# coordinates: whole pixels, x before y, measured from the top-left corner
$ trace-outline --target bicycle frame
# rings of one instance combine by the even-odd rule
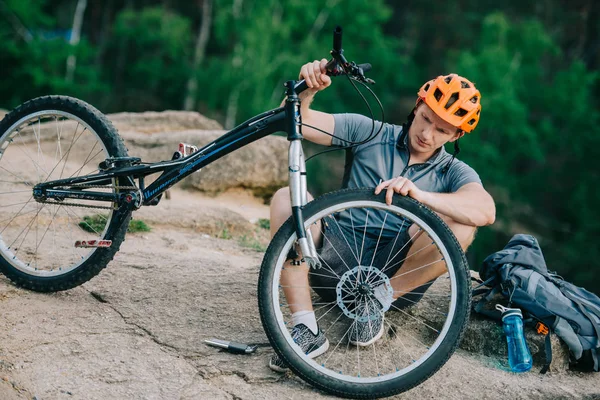
[[[35,200],[42,203],[47,199],[63,200],[69,198],[113,202],[119,204],[119,210],[123,207],[132,210],[145,205],[157,205],[162,193],[186,177],[228,154],[244,146],[273,133],[281,131],[286,132],[290,144],[288,156],[289,178],[292,211],[299,243],[304,257],[311,266],[319,264],[313,242],[309,231],[305,231],[302,221],[302,207],[307,203],[306,172],[304,155],[302,145],[300,101],[297,95],[308,88],[303,81],[286,81],[287,97],[285,106],[265,112],[248,120],[190,155],[177,160],[163,161],[149,164],[114,167],[98,173],[81,177],[68,178],[41,183],[34,187],[33,192]],[[135,179],[139,180],[138,190],[111,193],[96,191],[84,190],[76,185],[107,185],[112,183],[113,179],[117,179],[120,183],[124,182],[129,186],[135,186]],[[161,172],[159,177],[146,188],[144,184],[144,177]]]

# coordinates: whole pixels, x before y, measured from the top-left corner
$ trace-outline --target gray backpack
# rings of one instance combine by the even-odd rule
[[[582,371],[600,371],[600,298],[591,292],[567,282],[557,275],[548,272],[546,264],[537,240],[532,235],[516,234],[509,242],[504,249],[492,254],[485,259],[479,273],[484,282],[474,290],[474,295],[484,292],[484,296],[474,307],[476,312],[482,312],[485,304],[497,293],[501,293],[509,301],[509,307],[517,306],[534,320],[541,322],[566,343],[570,351],[571,368]],[[549,334],[546,340],[546,353],[547,363],[541,373],[547,372],[551,358]],[[484,285],[491,288],[486,290],[478,289]]]

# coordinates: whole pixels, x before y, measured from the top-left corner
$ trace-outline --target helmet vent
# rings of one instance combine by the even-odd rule
[[[446,76],[444,80],[445,82],[445,83],[449,84],[452,79],[452,76],[448,75],[450,76]]]
[[[429,90],[430,85],[431,84],[427,83],[424,88],[424,90],[425,92]]]
[[[461,88],[470,88],[470,85],[466,82],[465,81],[461,81]]]
[[[462,108],[460,108],[453,114],[460,117],[461,117],[467,114],[467,111]]]
[[[477,96],[473,96],[470,100],[471,102],[476,104],[478,99],[478,98]]]
[[[477,115],[479,115],[481,110],[479,110],[481,109],[477,110]]]
[[[453,92],[445,106],[446,110],[447,109],[459,99],[459,93],[457,92],[454,93]]]
[[[468,123],[469,125],[473,125],[476,121],[475,119],[472,119],[468,121]]]
[[[436,101],[440,101],[440,100],[443,95],[443,93],[438,89],[440,88],[436,88],[435,93],[434,91],[434,96],[436,100]]]

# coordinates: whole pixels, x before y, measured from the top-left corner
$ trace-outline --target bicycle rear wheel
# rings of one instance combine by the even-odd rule
[[[290,218],[277,233],[266,252],[260,271],[258,292],[260,312],[264,328],[275,351],[297,375],[312,385],[338,396],[353,398],[375,398],[389,396],[408,390],[430,377],[446,362],[458,345],[468,320],[470,309],[469,273],[467,263],[460,245],[446,224],[432,211],[413,199],[396,195],[392,206],[385,205],[384,193],[376,196],[371,189],[339,191],[325,195],[306,205],[303,212],[305,228],[317,226],[323,239],[318,244],[322,269],[308,271],[309,280],[298,279],[292,284],[282,278],[282,272],[291,266],[286,260],[296,241],[295,232]],[[329,341],[329,350],[312,360],[292,338],[292,314],[295,304],[289,303],[285,292],[290,290],[308,290],[319,326]],[[383,283],[387,289],[394,281],[418,274],[435,268],[432,279],[402,293],[403,298],[386,309],[376,300],[373,289]],[[383,334],[381,339],[363,346],[350,339],[359,325],[376,325],[378,312],[383,316]],[[359,311],[361,303],[381,306],[376,312],[366,314]],[[425,265],[409,265],[408,259],[419,260],[434,259]],[[350,229],[338,229],[334,239],[332,227],[350,225]],[[411,238],[400,232],[416,232]],[[413,248],[421,243],[427,243],[421,248]],[[340,240],[339,232],[346,232]],[[409,231],[403,228],[414,225]]]
[[[130,214],[117,218],[112,203],[82,200],[38,204],[32,197],[32,188],[39,183],[64,178],[82,176],[98,172],[98,163],[110,157],[127,157],[127,151],[116,130],[98,110],[83,101],[65,96],[45,96],[28,101],[11,112],[0,123],[0,229],[0,271],[18,285],[32,290],[45,292],[69,289],[83,283],[100,272],[114,256],[124,238]],[[76,241],[111,240],[110,247],[76,247]],[[114,181],[93,190],[108,192],[118,191],[118,183]]]

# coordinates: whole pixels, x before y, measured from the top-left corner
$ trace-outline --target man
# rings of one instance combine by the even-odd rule
[[[436,78],[424,84],[407,124],[400,126],[385,124],[377,138],[352,149],[352,157],[346,166],[343,187],[375,187],[375,194],[386,191],[386,203],[391,204],[394,193],[414,198],[435,211],[449,226],[465,251],[471,243],[477,227],[492,224],[495,219],[495,206],[492,198],[483,187],[478,175],[471,167],[455,158],[459,150],[457,140],[477,126],[480,114],[480,93],[470,81],[454,74]],[[374,295],[380,304],[366,311],[381,313],[377,320],[362,324],[358,322],[349,336],[349,343],[358,346],[369,346],[384,335],[383,312],[404,299],[412,303],[419,300],[413,293],[422,293],[439,276],[446,272],[445,266],[421,267],[440,257],[435,251],[414,251],[426,248],[429,238],[413,224],[404,233],[412,243],[405,262],[394,272],[391,281],[393,296],[382,284],[374,289]],[[330,86],[331,80],[325,69],[326,59],[301,66],[300,78],[305,79],[309,88],[300,95],[302,119],[303,123],[333,133],[334,137],[304,125],[302,131],[304,137],[312,142],[328,146],[345,146],[349,142],[361,142],[372,132],[373,120],[357,114],[329,114],[313,110],[309,107],[316,93]],[[311,358],[327,352],[329,344],[323,332],[319,330],[313,309],[309,289],[308,267],[297,260],[287,260],[281,279],[292,315],[293,323],[292,337]],[[283,188],[274,194],[271,204],[271,235],[273,236],[291,214],[289,188]],[[270,368],[282,372],[288,367],[275,355],[270,362]],[[319,250],[321,256],[326,259],[331,243],[326,239]],[[451,156],[445,151],[444,145],[449,142],[455,143],[455,153]],[[313,238],[317,244],[322,241],[321,229],[312,229]],[[341,224],[328,224],[324,221],[326,229],[339,225],[339,233],[349,228]],[[375,130],[382,126],[377,122]]]

